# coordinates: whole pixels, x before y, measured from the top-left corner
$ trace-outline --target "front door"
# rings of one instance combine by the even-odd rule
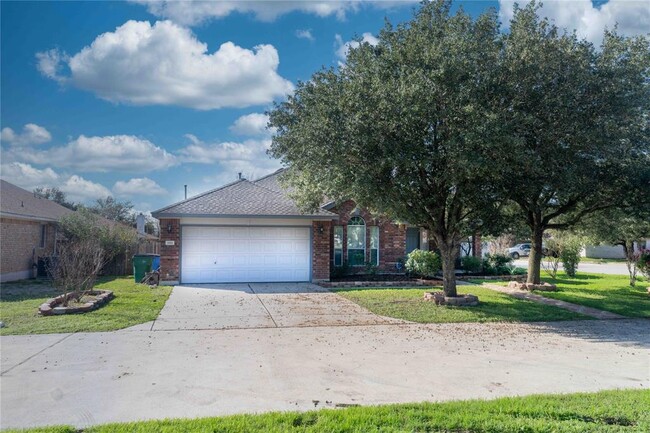
[[[407,228],[406,237],[406,253],[407,255],[412,251],[420,248],[420,228]]]

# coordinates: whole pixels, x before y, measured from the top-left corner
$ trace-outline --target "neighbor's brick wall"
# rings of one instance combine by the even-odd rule
[[[406,225],[400,224],[396,224],[390,220],[385,218],[377,218],[364,209],[360,209],[358,216],[362,217],[366,224],[366,261],[370,261],[370,226],[379,226],[379,270],[383,272],[397,272],[395,265],[399,258],[404,258],[406,249]],[[350,200],[342,203],[338,208],[330,210],[339,215],[339,220],[332,223],[332,225],[340,225],[344,226],[343,235],[343,250],[344,260],[347,260],[347,232],[346,227],[349,219],[353,217],[352,213],[356,207],[356,203]],[[330,238],[330,259],[333,264],[333,229]],[[359,272],[365,271],[364,267],[358,267]]]
[[[161,281],[179,281],[180,270],[180,266],[181,233],[180,219],[163,219],[160,219],[160,232],[161,244],[160,248],[161,262]],[[173,246],[165,245],[166,241],[175,241]],[[171,225],[171,232],[168,231],[168,225]]]
[[[16,272],[27,271],[31,272],[34,261],[39,257],[52,255],[54,248],[55,226],[51,223],[43,223],[36,221],[31,221],[7,218],[0,218],[0,273],[4,274]],[[40,247],[41,243],[41,225],[47,224],[47,235],[44,249]]]

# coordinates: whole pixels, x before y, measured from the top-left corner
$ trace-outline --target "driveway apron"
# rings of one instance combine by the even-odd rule
[[[316,285],[305,283],[253,283],[249,284],[216,284],[176,286],[159,316],[149,328],[155,331],[174,330],[227,329],[247,329],[284,327],[369,325],[378,324],[406,323],[400,320],[379,316],[340,296]]]

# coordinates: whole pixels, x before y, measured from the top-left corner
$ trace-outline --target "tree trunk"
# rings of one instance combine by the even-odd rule
[[[636,262],[634,255],[635,251],[634,242],[623,241],[622,244],[626,260],[626,263],[630,279],[629,285],[634,288],[636,281],[636,275],[637,271]]]
[[[460,248],[460,242],[451,241],[451,246],[446,242],[440,242],[439,247],[442,261],[443,281],[443,291],[447,297],[457,297],[455,268],[456,256],[457,258]]]
[[[529,259],[528,270],[527,283],[540,284],[541,280],[541,263],[543,256],[543,238],[544,228],[538,225],[534,225],[532,232],[531,249]]]

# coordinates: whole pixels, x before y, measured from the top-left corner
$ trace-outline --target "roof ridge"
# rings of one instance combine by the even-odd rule
[[[256,187],[272,193],[280,195],[284,197],[287,197],[283,192],[274,190],[261,185],[258,185],[256,182],[258,181],[247,181],[250,183],[254,186]]]
[[[241,182],[251,182],[242,178],[216,188],[207,191],[196,195],[186,199],[179,201],[157,210],[150,212],[153,214],[162,212],[168,209],[173,207],[199,198],[209,194],[229,187]]]
[[[256,183],[262,180],[266,179],[270,177],[278,174],[287,170],[288,169],[283,167],[275,171],[274,172],[261,177],[251,182]]]

